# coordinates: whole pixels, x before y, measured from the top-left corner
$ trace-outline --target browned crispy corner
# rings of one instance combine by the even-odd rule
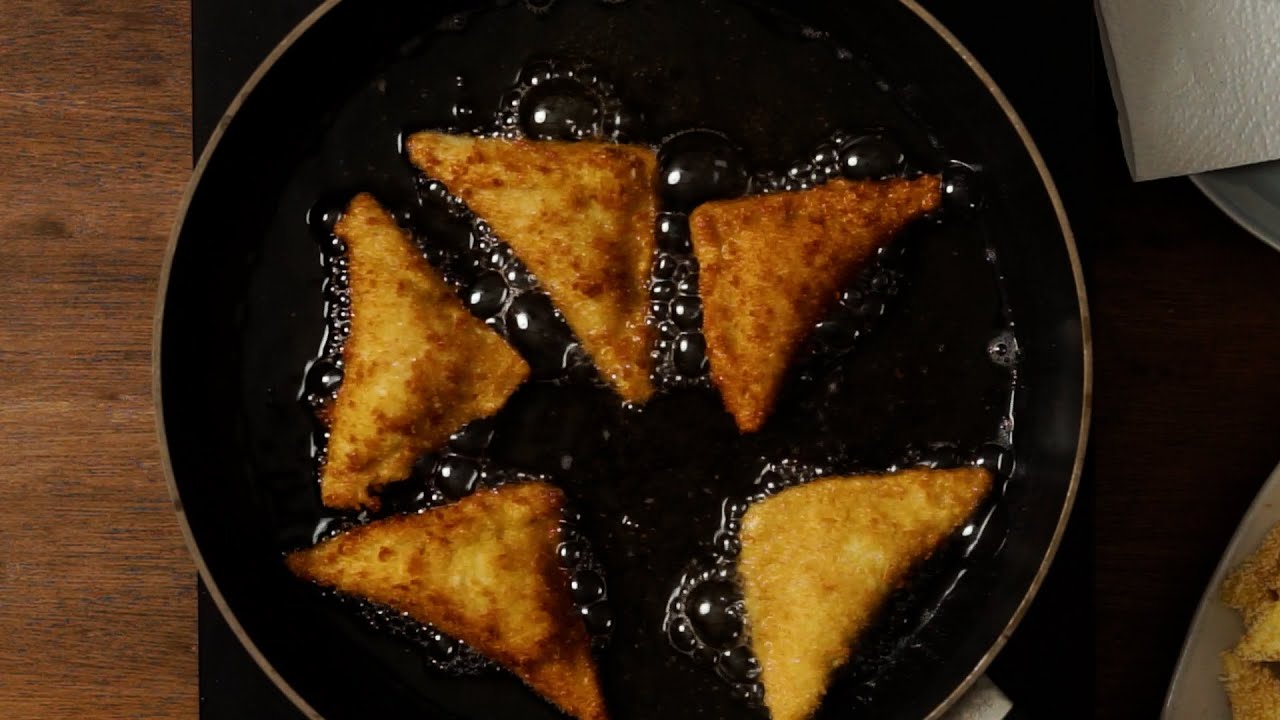
[[[514,249],[555,303],[601,373],[627,401],[642,403],[650,397],[653,331],[647,324],[648,288],[654,244],[656,155],[649,148],[592,142],[514,141],[420,132],[407,141],[410,160],[427,175],[444,183]]]
[[[392,607],[459,639],[511,671],[542,696],[579,720],[603,720],[607,717],[586,630],[568,595],[567,578],[556,557],[564,499],[561,491],[545,483],[524,483],[483,490],[454,504],[417,514],[390,517],[352,530],[287,558],[288,567],[298,576],[337,591]]]
[[[1221,653],[1225,685],[1230,702],[1233,720],[1273,720],[1280,717],[1280,681],[1270,666],[1244,660],[1231,651]]]
[[[905,581],[911,570],[972,515],[993,484],[989,473],[979,467],[950,470],[913,469],[886,476],[832,477],[787,489],[750,507],[744,518],[739,572],[753,649],[760,663],[766,703],[774,720],[804,720],[816,710],[827,689],[830,674],[847,661],[860,636],[873,621],[889,595]]]
[[[795,351],[853,276],[910,221],[940,205],[940,180],[934,175],[911,180],[857,181],[838,180],[804,191],[753,196],[704,204],[691,215],[692,240],[701,271],[705,332],[712,377],[723,395],[725,405],[743,432],[757,431],[769,414]]]
[[[471,420],[495,414],[530,372],[526,362],[484,323],[470,314],[455,294],[421,256],[409,237],[371,196],[362,194],[353,200],[335,230],[348,247],[352,317],[350,334],[343,349],[344,377],[331,411],[330,439],[321,478],[322,500],[329,507],[353,509],[378,505],[370,492],[384,484],[406,478],[418,456],[442,445],[454,431]]]

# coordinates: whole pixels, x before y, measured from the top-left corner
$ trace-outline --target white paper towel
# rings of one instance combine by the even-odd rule
[[[1132,176],[1139,181],[1208,171],[1280,158],[1280,0],[1095,0],[1108,70],[1120,115],[1119,121]]]
[[[942,720],[1002,720],[1012,710],[1012,703],[988,677],[984,675],[979,677],[964,696],[959,700],[943,715]]]

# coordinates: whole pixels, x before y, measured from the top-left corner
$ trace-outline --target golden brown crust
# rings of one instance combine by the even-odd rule
[[[761,666],[761,681],[773,720],[802,720],[814,713],[826,691],[830,673],[847,661],[855,643],[875,618],[888,596],[905,581],[911,570],[972,515],[993,484],[990,474],[980,467],[949,470],[913,469],[890,475],[825,478],[785,490],[750,507],[743,519],[741,555],[738,566],[752,646]]]
[[[656,214],[654,183],[657,157],[649,148],[594,142],[513,141],[419,132],[408,139],[409,159],[427,175],[442,182],[512,247],[553,300],[602,374],[628,402],[644,403],[651,395],[653,331],[646,322]]]
[[[1242,659],[1257,662],[1280,662],[1280,602],[1273,602],[1257,613],[1248,625],[1246,633],[1237,646],[1235,652]]]
[[[1273,670],[1266,665],[1250,662],[1238,656],[1234,652],[1228,651],[1221,654],[1224,674],[1223,678],[1231,706],[1233,720],[1273,720],[1280,717],[1280,681]]]
[[[940,205],[940,181],[935,175],[910,180],[860,181],[837,180],[809,190],[755,196],[703,204],[691,216],[692,241],[700,266],[706,338],[712,378],[720,389],[726,406],[744,433],[758,430],[771,410],[795,351],[854,274],[911,221]]]
[[[1221,593],[1223,603],[1243,614],[1246,625],[1252,625],[1258,615],[1280,598],[1277,590],[1280,585],[1280,524],[1270,530],[1259,547],[1238,567],[1231,572],[1224,582]]]
[[[1280,524],[1271,529],[1257,548],[1223,580],[1221,598],[1225,604],[1241,613],[1247,630],[1234,649],[1220,654],[1224,672],[1223,679],[1235,720],[1251,720],[1280,717],[1280,681],[1277,677],[1275,661],[1280,660],[1280,605],[1277,590],[1280,585]]]
[[[353,200],[335,230],[348,247],[352,315],[350,335],[343,348],[344,378],[330,412],[330,439],[321,478],[322,498],[326,506],[351,509],[378,505],[371,491],[387,483],[407,477],[417,457],[442,445],[452,433],[469,421],[496,413],[530,372],[526,362],[481,320],[470,314],[454,292],[425,261],[407,235],[373,197],[363,193]]]
[[[541,482],[530,482],[482,490],[456,503],[417,514],[391,517],[362,526],[287,557],[288,567],[300,577],[347,594],[389,606],[462,641],[512,671],[538,693],[580,720],[604,720],[606,713],[587,634],[568,593],[567,576],[556,559],[564,499],[560,490]]]

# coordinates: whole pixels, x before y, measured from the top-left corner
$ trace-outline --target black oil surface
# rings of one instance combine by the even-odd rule
[[[343,246],[330,235],[339,208],[354,192],[371,191],[395,213],[467,306],[529,359],[536,373],[497,416],[462,429],[447,448],[422,459],[413,477],[386,489],[386,514],[450,503],[483,486],[541,476],[565,488],[576,511],[563,551],[573,593],[593,634],[612,718],[764,718],[746,619],[734,590],[735,527],[742,505],[812,476],[925,465],[987,464],[1005,479],[1017,477],[1013,411],[1021,351],[983,214],[982,159],[943,145],[893,84],[824,34],[741,2],[513,2],[450,17],[409,45],[339,111],[283,195],[250,295],[245,334],[246,420],[259,491],[272,509],[281,551],[370,518],[329,515],[319,504],[315,465],[323,461],[324,427],[313,418],[342,381],[341,344],[351,320]],[[660,208],[651,290],[659,393],[643,408],[626,407],[598,378],[565,323],[512,251],[438,183],[416,175],[400,152],[405,133],[422,129],[560,140],[600,139],[648,144],[660,151]],[[920,172],[943,172],[947,203],[941,215],[917,224],[848,285],[794,363],[775,411],[759,434],[740,436],[709,380],[697,277],[686,213],[702,201],[751,193],[798,191],[837,177],[875,178]],[[901,703],[903,683],[929,669],[932,626],[954,628],[981,597],[986,561],[1003,550],[1008,513],[999,495],[898,595],[832,691],[828,707],[881,713]],[[449,639],[397,617],[361,623],[370,611],[331,601],[323,612],[336,632],[351,634],[391,675],[459,714],[480,712],[441,688],[501,674]],[[684,32],[688,42],[649,43],[646,32]],[[554,714],[535,701],[519,717]]]

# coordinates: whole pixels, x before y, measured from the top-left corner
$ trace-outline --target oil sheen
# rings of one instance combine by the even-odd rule
[[[1014,411],[1020,354],[1013,312],[1004,299],[997,256],[983,229],[981,158],[949,156],[866,68],[848,69],[847,91],[868,102],[859,110],[840,110],[825,89],[791,111],[805,115],[804,132],[763,134],[754,118],[725,119],[712,106],[680,96],[691,67],[636,60],[639,50],[583,42],[579,52],[511,52],[485,66],[441,64],[468,36],[489,44],[528,27],[548,33],[547,47],[568,47],[581,18],[644,11],[640,2],[528,1],[446,19],[356,98],[325,142],[366,148],[374,187],[339,169],[352,158],[324,157],[301,228],[312,238],[322,281],[314,301],[325,324],[316,355],[304,365],[296,395],[312,424],[307,473],[289,493],[316,481],[327,438],[326,408],[343,381],[342,348],[353,318],[344,245],[332,230],[351,191],[374,190],[470,311],[511,343],[533,366],[532,377],[497,415],[461,427],[445,447],[420,459],[411,477],[385,488],[380,514],[334,514],[313,504],[280,518],[280,548],[287,550],[386,514],[417,512],[462,499],[477,489],[539,477],[562,486],[572,503],[559,550],[570,592],[590,632],[614,718],[765,717],[758,666],[750,647],[750,624],[736,582],[739,522],[749,504],[817,476],[917,466],[986,465],[1007,482],[1018,481]],[[656,245],[649,285],[656,395],[642,408],[625,406],[600,378],[562,316],[511,247],[441,182],[415,172],[399,151],[406,133],[427,129],[504,138],[641,143],[658,152]],[[750,436],[739,435],[709,378],[699,281],[687,214],[703,202],[752,194],[801,191],[837,178],[878,179],[926,172],[943,175],[944,209],[914,225],[850,281],[794,360],[768,428]],[[886,678],[899,672],[971,569],[1002,550],[1008,516],[998,493],[889,605],[832,691],[837,703],[872,712]],[[475,676],[501,672],[459,642],[391,611],[348,599],[329,598],[340,609],[416,650],[428,672]],[[851,64],[851,54],[814,29],[795,26],[790,41],[835,63]],[[730,18],[738,29],[754,29],[758,14],[707,1],[671,13]]]

